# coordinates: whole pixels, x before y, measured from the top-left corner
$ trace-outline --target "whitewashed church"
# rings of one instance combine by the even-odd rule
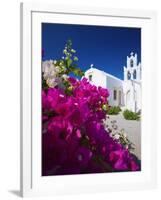
[[[109,105],[114,106],[119,106],[123,109],[128,109],[134,112],[137,112],[141,110],[141,65],[140,61],[138,64],[137,55],[132,52],[129,57],[128,55],[127,58],[127,62],[126,66],[123,67],[124,76],[124,80],[122,80],[112,75],[100,70],[95,68],[91,65],[91,68],[85,72],[85,76],[92,84],[106,88],[108,88],[110,93],[109,99]]]

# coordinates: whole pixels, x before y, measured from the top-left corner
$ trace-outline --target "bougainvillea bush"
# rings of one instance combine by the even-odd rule
[[[63,52],[66,55],[57,61],[44,62],[42,74],[43,83],[42,88],[42,176],[53,175],[78,174],[91,173],[111,172],[132,171],[136,171],[140,170],[140,163],[136,156],[133,154],[108,133],[104,126],[103,120],[105,120],[108,109],[108,98],[109,94],[108,90],[94,85],[91,85],[86,78],[77,79],[76,76],[83,75],[82,71],[76,67],[74,60],[72,57],[75,52],[71,47],[72,43],[68,41]],[[75,74],[74,78],[70,76],[71,71]],[[74,57],[76,62],[77,59]]]

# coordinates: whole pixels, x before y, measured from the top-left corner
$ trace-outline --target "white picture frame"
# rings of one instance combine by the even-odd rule
[[[157,83],[155,76],[157,72],[156,61],[156,13],[152,11],[123,10],[103,8],[89,7],[81,7],[56,5],[21,3],[21,175],[20,188],[22,196],[59,195],[57,194],[73,194],[99,192],[141,189],[154,188],[156,185],[156,139],[155,108],[156,102],[155,98],[156,92],[155,88]],[[142,116],[142,138],[141,142],[142,152],[142,170],[139,172],[129,172],[105,174],[71,175],[63,176],[41,177],[41,123],[41,67],[41,22],[79,24],[110,25],[115,26],[138,27],[142,27],[142,63],[143,67],[142,78],[142,89],[143,93],[142,102],[142,108],[143,112]]]

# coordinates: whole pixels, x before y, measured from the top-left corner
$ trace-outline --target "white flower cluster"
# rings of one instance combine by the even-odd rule
[[[47,85],[52,88],[53,88],[58,85],[61,86],[62,84],[62,78],[65,79],[67,78],[67,74],[66,76],[65,74],[60,77],[59,75],[60,71],[60,70],[59,66],[54,65],[56,64],[56,61],[50,60],[46,60],[48,61],[44,61],[42,64],[42,67],[43,77],[46,81]]]

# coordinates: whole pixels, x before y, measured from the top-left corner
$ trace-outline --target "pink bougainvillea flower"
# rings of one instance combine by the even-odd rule
[[[135,171],[140,170],[140,164],[138,159],[120,144],[110,136],[110,135],[105,129],[103,125],[103,120],[106,116],[106,112],[103,108],[103,105],[108,104],[108,99],[109,93],[107,89],[95,86],[90,84],[87,79],[77,80],[74,78],[67,78],[72,88],[72,95],[66,94],[64,90],[56,87],[47,89],[42,92],[42,131],[43,135],[42,140],[42,161],[43,159],[42,172],[43,175],[58,175],[67,174],[90,173],[126,171]]]

